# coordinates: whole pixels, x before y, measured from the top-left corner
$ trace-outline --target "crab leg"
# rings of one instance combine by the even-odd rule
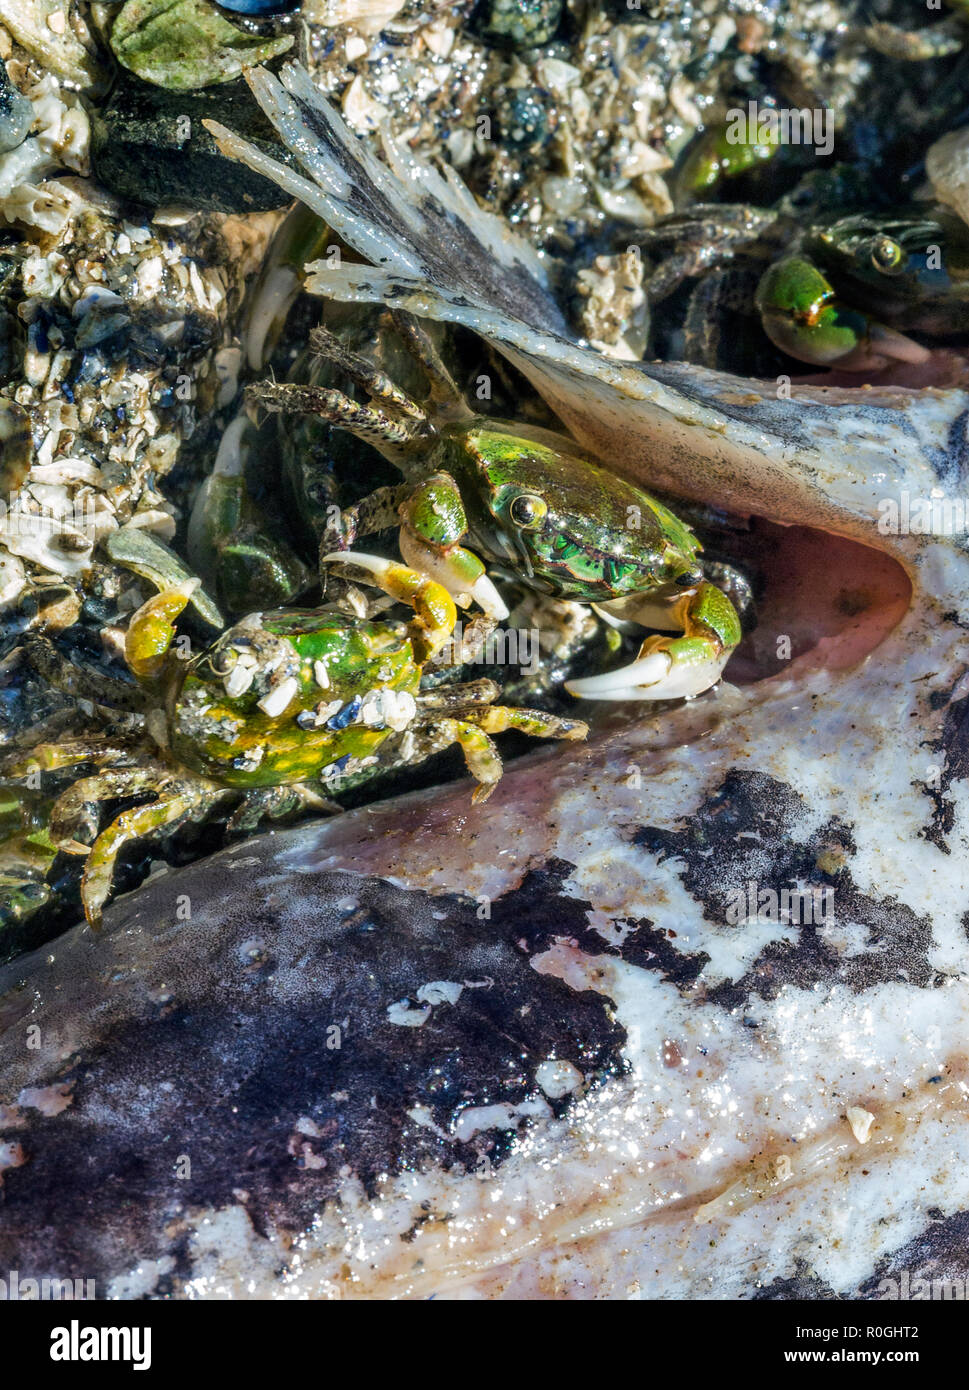
[[[584,740],[588,733],[588,725],[583,721],[560,717],[539,709],[493,705],[468,712],[462,716],[465,721],[471,723],[492,734],[514,729],[533,737],[545,737],[569,740]]]
[[[22,645],[25,656],[31,667],[55,688],[78,699],[87,699],[97,704],[109,705],[112,709],[144,714],[150,699],[142,689],[123,680],[101,673],[88,672],[84,667],[70,662],[48,637],[35,633],[25,633]]]
[[[454,419],[470,418],[472,414],[453,378],[443,361],[426,329],[410,315],[391,311],[391,319],[412,355],[422,368],[428,380],[431,390],[431,399],[442,414]]]
[[[488,678],[481,678],[477,680],[448,685],[422,692],[416,698],[417,705],[422,714],[431,711],[446,712],[453,715],[459,714],[463,715],[469,708],[489,704],[498,698],[501,689],[496,682]]]
[[[241,805],[226,821],[226,834],[252,833],[263,818],[278,820],[302,811],[311,811],[321,814],[335,814],[342,810],[338,803],[321,795],[317,788],[307,783],[296,783],[286,786],[248,789]]]
[[[349,548],[358,537],[365,537],[399,525],[399,506],[410,496],[411,488],[408,483],[377,488],[356,504],[340,509],[338,518],[327,525],[320,542],[320,553],[324,557],[343,547]]]
[[[428,424],[427,415],[421,406],[414,401],[383,372],[367,359],[347,348],[338,337],[324,327],[320,326],[311,331],[309,341],[312,350],[333,363],[357,385],[363,388],[372,398],[391,410],[395,410],[421,425]]]
[[[27,777],[36,772],[52,771],[86,762],[110,762],[116,765],[137,751],[139,739],[136,735],[129,741],[93,736],[88,739],[81,738],[57,743],[41,743],[15,761],[8,764],[2,769],[4,777],[15,779]]]
[[[540,710],[495,706],[464,710],[460,718],[446,717],[435,723],[433,730],[434,744],[442,748],[456,742],[461,748],[468,770],[479,784],[472,796],[473,803],[480,803],[489,797],[502,776],[502,762],[499,752],[489,735],[515,729],[534,737],[550,737],[572,740],[585,739],[589,728],[583,721],[563,719]]]
[[[78,843],[78,830],[87,830],[92,836],[97,826],[99,804],[109,798],[133,796],[156,789],[162,774],[157,766],[146,767],[103,769],[98,775],[80,778],[59,795],[52,808],[50,820],[52,838],[64,852],[75,852],[72,846]]]
[[[166,827],[170,827],[202,808],[209,809],[219,801],[233,794],[231,790],[207,789],[203,792],[180,791],[152,803],[125,811],[114,820],[96,839],[87,860],[81,881],[81,897],[85,915],[90,926],[96,930],[100,925],[102,908],[110,893],[117,856],[127,842],[141,839]]]
[[[597,676],[566,682],[566,688],[576,697],[609,700],[665,700],[696,696],[716,684],[730,656],[742,637],[740,622],[733,604],[719,589],[705,581],[684,592],[666,606],[640,604],[630,613],[628,603],[620,616],[630,616],[647,625],[681,629],[684,635],[676,638],[653,636],[645,640],[635,661],[622,668]]]
[[[272,412],[288,412],[319,415],[335,427],[344,429],[378,449],[391,462],[401,467],[412,457],[414,440],[421,426],[416,422],[404,420],[372,404],[361,404],[335,388],[266,381],[246,386],[247,399]]]

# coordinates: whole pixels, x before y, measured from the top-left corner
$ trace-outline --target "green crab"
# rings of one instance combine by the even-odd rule
[[[803,362],[853,371],[876,371],[895,359],[915,363],[927,360],[930,350],[907,335],[913,332],[944,338],[966,333],[969,298],[969,229],[956,214],[935,205],[872,213],[820,216],[804,224],[804,212],[793,194],[775,209],[763,210],[740,205],[699,205],[667,219],[647,234],[643,247],[662,258],[648,285],[653,303],[663,300],[686,279],[700,277],[700,285],[692,296],[686,324],[687,340],[699,347],[701,360],[707,360],[726,266],[753,267],[759,276],[752,299],[766,334],[778,349]]]
[[[664,700],[696,696],[716,683],[742,635],[737,611],[726,594],[706,580],[698,559],[701,545],[689,527],[657,499],[588,460],[571,440],[554,432],[472,414],[427,335],[410,320],[404,330],[428,377],[436,419],[365,358],[350,351],[326,329],[314,330],[310,346],[333,362],[372,399],[365,405],[331,387],[263,382],[248,388],[250,399],[269,410],[310,412],[372,444],[406,476],[404,484],[381,487],[341,513],[322,535],[321,564],[373,566],[374,558],[350,548],[356,539],[395,527],[404,563],[434,578],[463,608],[476,601],[492,624],[509,615],[487,569],[512,577],[538,593],[591,605],[611,623],[633,622],[682,636],[648,636],[633,662],[617,670],[568,682],[565,687],[575,696],[614,700]]]
[[[87,856],[80,890],[87,921],[95,927],[110,893],[116,858],[124,845],[209,815],[217,807],[235,803],[230,829],[251,829],[265,814],[274,818],[297,809],[336,810],[326,794],[361,782],[382,769],[417,762],[456,742],[478,784],[472,800],[486,799],[502,775],[501,759],[490,735],[512,729],[537,737],[584,739],[587,725],[536,710],[496,705],[498,685],[487,679],[422,691],[423,664],[443,653],[454,632],[457,611],[448,593],[432,579],[398,563],[372,557],[363,563],[373,584],[414,611],[410,622],[349,615],[333,607],[252,614],[226,631],[206,651],[179,660],[174,624],[200,582],[192,578],[151,597],[132,617],[125,639],[125,660],[144,691],[147,730],[156,747],[146,751],[145,740],[93,739],[41,745],[5,771],[9,779],[91,762],[101,770],[72,784],[56,801],[50,815],[51,838],[59,848]],[[122,812],[87,845],[77,839],[80,831],[96,831],[98,803],[148,794],[155,799]]]

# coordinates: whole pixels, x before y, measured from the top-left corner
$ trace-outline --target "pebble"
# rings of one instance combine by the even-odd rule
[[[225,10],[246,15],[259,16],[268,16],[289,14],[298,11],[302,0],[219,0],[220,7]]]
[[[197,210],[230,213],[267,211],[286,205],[289,196],[269,180],[221,154],[202,122],[205,117],[214,119],[237,131],[278,161],[292,163],[290,153],[283,148],[241,78],[197,93],[173,93],[133,78],[121,78],[109,102],[92,121],[92,165],[97,179],[115,194],[152,207],[178,203]]]
[[[504,47],[519,51],[543,45],[552,39],[560,24],[563,8],[563,0],[485,0],[475,11],[474,24],[481,38],[497,47]]]

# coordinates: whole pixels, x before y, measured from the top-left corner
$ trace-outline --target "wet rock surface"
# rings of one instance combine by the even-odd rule
[[[170,92],[132,77],[120,78],[109,101],[97,114],[92,125],[92,166],[97,179],[107,189],[140,205],[181,204],[196,210],[235,213],[272,210],[285,206],[290,199],[273,182],[220,155],[213,138],[204,128],[202,120],[211,117],[226,121],[275,158],[289,160],[241,78],[213,89],[190,92]]]

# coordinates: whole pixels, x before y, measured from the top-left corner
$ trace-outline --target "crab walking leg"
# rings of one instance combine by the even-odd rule
[[[539,710],[496,706],[487,707],[463,711],[461,718],[444,718],[435,726],[447,743],[456,742],[460,746],[469,771],[479,784],[472,796],[473,803],[480,803],[489,797],[502,776],[502,762],[499,752],[489,735],[515,729],[535,737],[550,737],[572,740],[585,739],[589,727],[582,721],[564,719]]]
[[[343,429],[375,447],[392,463],[402,466],[413,457],[415,436],[420,427],[416,422],[403,420],[372,404],[362,404],[353,400],[338,389],[299,384],[264,381],[246,386],[246,399],[269,411],[318,415],[335,427]]]
[[[472,414],[461,392],[447,368],[425,328],[409,314],[391,311],[391,319],[412,355],[424,371],[431,389],[431,400],[439,409],[440,413],[454,419],[470,418]]]
[[[710,583],[704,582],[685,592],[660,611],[641,605],[635,612],[636,620],[651,625],[681,629],[684,636],[673,638],[652,636],[644,642],[635,661],[615,671],[566,683],[566,688],[576,697],[606,700],[666,700],[695,696],[710,688],[719,680],[724,667],[742,635],[739,617],[730,599]]]
[[[155,791],[166,774],[156,765],[146,767],[102,770],[98,775],[79,779],[59,795],[52,808],[50,822],[52,839],[63,849],[72,852],[71,845],[76,842],[77,831],[83,827],[97,828],[97,806],[108,799],[133,796],[149,791]]]
[[[305,783],[296,783],[286,786],[248,789],[242,803],[229,817],[226,822],[227,834],[252,833],[263,819],[278,820],[302,811],[311,811],[323,814],[335,814],[343,811],[339,804],[321,795],[318,787]]]
[[[432,710],[455,714],[476,706],[487,705],[497,699],[500,693],[500,688],[497,683],[489,678],[482,678],[475,680],[442,687],[420,693],[416,698],[417,707],[422,714]]]
[[[491,735],[513,729],[533,737],[554,738],[573,741],[586,739],[589,727],[584,721],[557,716],[548,712],[532,708],[493,705],[467,712],[462,716],[465,722],[473,723]]]
[[[86,918],[92,928],[97,930],[101,921],[101,910],[110,893],[117,856],[128,840],[137,841],[166,827],[173,827],[180,821],[199,811],[211,809],[219,801],[232,795],[231,790],[207,789],[196,791],[185,790],[162,796],[159,801],[123,812],[95,840],[85,866],[81,884],[81,898]]]
[[[475,599],[488,614],[502,621],[509,613],[478,556],[457,543],[467,533],[468,525],[459,490],[449,475],[438,473],[411,490],[379,489],[326,533],[336,537],[336,544],[346,544],[357,525],[357,534],[366,534],[360,519],[367,513],[370,531],[400,524],[399,542],[405,563],[431,576],[448,590],[459,606],[466,607]],[[260,382],[247,388],[249,398],[272,410],[291,410],[317,414],[378,448],[387,459],[405,469],[419,444],[425,417],[422,411],[418,420],[401,421],[372,405],[361,406],[336,389]],[[361,363],[358,379],[370,365],[351,355],[345,361]],[[388,511],[394,498],[399,498],[399,519]],[[321,563],[328,556],[321,546]]]
[[[53,771],[87,762],[107,762],[118,763],[136,753],[139,740],[136,735],[130,742],[102,737],[93,736],[87,739],[68,740],[62,743],[42,743],[31,749],[29,753],[3,767],[2,772],[3,777],[16,780],[40,772]]]
[[[323,326],[312,329],[309,336],[310,347],[313,352],[335,364],[357,385],[366,390],[371,397],[389,409],[394,410],[421,424],[428,424],[427,413],[383,372],[367,359],[345,347],[338,337]]]
[[[340,510],[338,519],[327,524],[320,543],[320,555],[325,556],[342,548],[349,549],[357,538],[369,536],[399,526],[399,507],[411,493],[411,486],[405,483],[377,488],[357,503]]]
[[[501,778],[503,769],[502,759],[497,748],[486,732],[465,719],[446,717],[440,720],[435,728],[436,741],[439,737],[441,748],[456,742],[460,747],[469,772],[479,784],[472,795],[472,802],[477,803],[488,798]]]
[[[22,643],[24,654],[31,667],[56,689],[79,699],[87,699],[96,704],[109,706],[115,710],[144,714],[150,701],[144,690],[123,680],[100,673],[88,672],[81,666],[69,661],[47,636],[35,633],[25,633]]]

